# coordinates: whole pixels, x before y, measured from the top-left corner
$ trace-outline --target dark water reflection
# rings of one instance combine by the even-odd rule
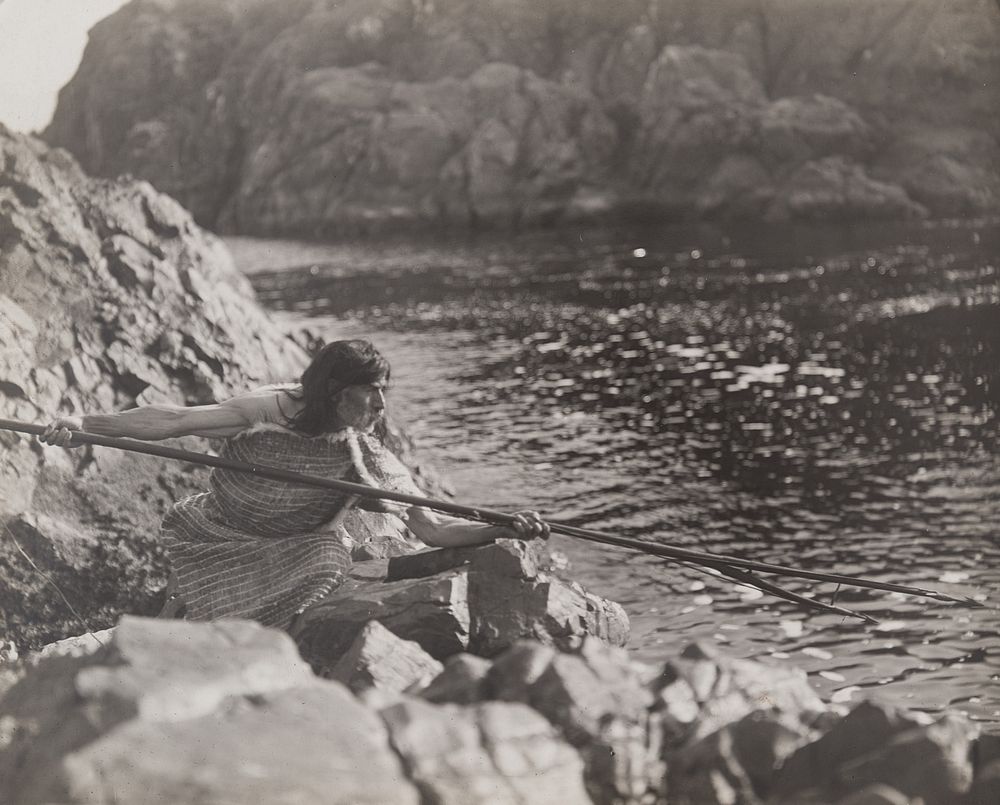
[[[554,516],[624,534],[783,563],[929,586],[982,599],[988,606],[975,611],[851,588],[839,590],[838,602],[881,619],[875,628],[808,613],[713,577],[634,554],[560,540],[584,584],[625,604],[633,621],[635,654],[651,661],[663,653],[662,645],[697,638],[725,644],[734,655],[776,658],[805,668],[825,695],[851,701],[873,689],[908,706],[932,710],[954,703],[982,720],[1000,721],[1000,617],[1000,465],[997,422],[1000,344],[1000,234],[994,225],[860,230],[796,229],[565,232],[458,243],[336,247],[297,268],[255,273],[252,280],[266,302],[299,316],[335,315],[342,330],[370,335],[391,354],[397,373],[395,400],[433,460],[455,480],[463,499],[504,507],[533,505]],[[791,581],[787,587],[830,599],[834,588]]]

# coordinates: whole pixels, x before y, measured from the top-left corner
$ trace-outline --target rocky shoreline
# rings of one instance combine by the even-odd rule
[[[94,27],[78,73],[63,90],[46,141],[68,148],[96,175],[134,174],[176,197],[204,225],[231,233],[312,238],[432,229],[517,228],[570,222],[707,218],[810,221],[973,217],[993,214],[999,197],[1000,11],[992,0],[888,0],[860,4],[851,0],[607,0],[401,1],[135,0]]]
[[[658,666],[632,662],[622,648],[628,637],[627,617],[621,609],[539,569],[547,563],[544,544],[505,540],[485,547],[438,550],[357,564],[350,584],[311,611],[297,645],[288,635],[244,620],[203,623],[125,617],[113,630],[52,645],[36,655],[0,664],[0,778],[10,803],[204,802],[391,803],[662,803],[698,805],[834,803],[838,805],[988,805],[1000,781],[1000,736],[983,735],[966,719],[948,715],[936,719],[864,701],[849,711],[826,705],[815,695],[802,671],[724,657],[708,646],[693,643]]]

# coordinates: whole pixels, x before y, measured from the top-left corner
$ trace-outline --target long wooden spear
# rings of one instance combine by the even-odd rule
[[[872,620],[867,616],[800,596],[757,578],[747,571],[829,582],[925,597],[940,601],[978,607],[983,605],[968,597],[955,597],[938,591],[838,574],[804,570],[731,556],[636,540],[547,519],[551,532],[597,543],[627,548],[682,563],[691,563],[716,569],[741,582],[806,605],[848,616]],[[369,499],[387,500],[426,508],[475,520],[501,525],[513,525],[516,516],[508,513],[376,488],[338,479],[325,478],[127,438],[104,436],[83,431],[73,431],[70,446],[90,444],[161,457],[207,466],[254,474],[274,480],[323,488]],[[0,429],[39,436],[45,432],[47,426],[0,418]]]

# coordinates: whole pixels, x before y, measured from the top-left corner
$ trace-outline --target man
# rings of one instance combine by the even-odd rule
[[[344,522],[358,498],[321,489],[263,478],[254,474],[216,468],[210,475],[210,490],[178,502],[164,519],[162,531],[176,582],[176,595],[167,612],[183,605],[189,618],[244,617],[288,629],[299,613],[341,584],[350,564],[350,537]],[[222,455],[240,461],[359,483],[419,495],[408,471],[382,443],[386,392],[391,370],[385,358],[367,341],[335,341],[321,348],[297,383],[262,387],[219,403],[199,406],[149,405],[122,412],[58,418],[40,438],[48,444],[68,446],[73,430],[152,441],[189,435],[227,439]],[[374,503],[375,510],[393,513],[405,520],[411,531],[426,544],[438,547],[483,544],[500,537],[548,537],[548,527],[535,512],[517,512],[513,528],[464,521],[421,508]]]

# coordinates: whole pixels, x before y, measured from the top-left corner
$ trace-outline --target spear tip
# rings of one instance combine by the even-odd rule
[[[963,596],[960,602],[972,608],[986,608],[986,603],[984,602],[968,596]]]

